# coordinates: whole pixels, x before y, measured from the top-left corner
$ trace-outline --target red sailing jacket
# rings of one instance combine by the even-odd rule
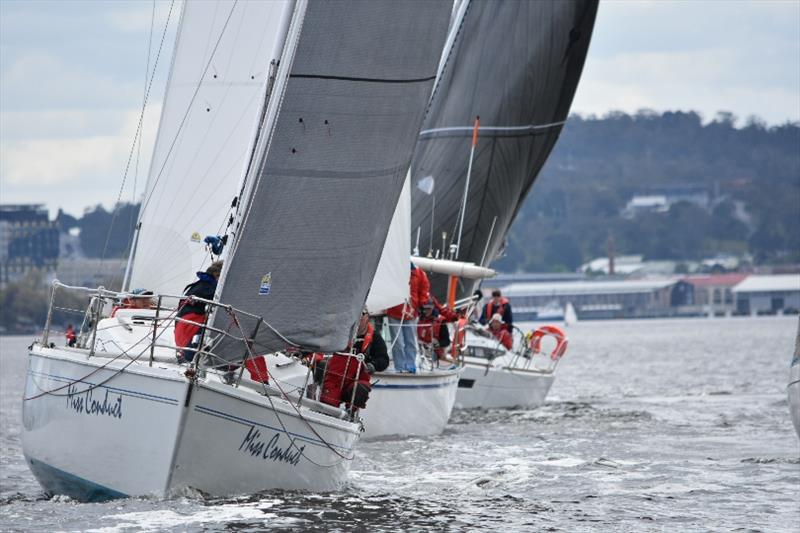
[[[419,308],[430,299],[430,283],[427,276],[423,270],[415,266],[411,271],[409,282],[410,290],[410,303],[401,304],[387,310],[387,315],[392,318],[399,320],[411,320],[417,317]]]

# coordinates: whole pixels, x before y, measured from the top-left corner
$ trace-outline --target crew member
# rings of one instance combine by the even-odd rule
[[[430,299],[430,284],[426,274],[423,270],[411,264],[411,269],[409,282],[410,292],[410,301],[388,309],[387,314],[389,326],[393,341],[392,355],[395,371],[416,373],[416,325],[419,307]]]
[[[74,347],[77,341],[77,337],[74,328],[72,324],[68,324],[65,333],[66,341],[68,347]]]
[[[385,342],[380,334],[375,335],[375,329],[370,320],[369,312],[364,308],[359,322],[354,345],[354,352],[364,354],[364,362],[370,374],[383,371],[389,366],[389,358],[387,348]]]
[[[513,344],[513,339],[511,334],[504,326],[504,322],[502,317],[499,313],[495,313],[492,317],[489,323],[489,330],[494,337],[508,350],[512,350]]]
[[[432,300],[423,305],[417,328],[417,333],[419,341],[423,346],[429,346],[438,360],[444,359],[445,354],[445,348],[450,347],[450,335],[443,316],[439,312],[437,308],[435,299]]]
[[[195,348],[198,341],[197,337],[206,318],[206,303],[193,300],[192,296],[208,300],[213,300],[222,267],[222,261],[216,261],[209,266],[205,272],[197,272],[198,280],[186,286],[183,294],[188,297],[181,300],[179,309],[176,316],[183,321],[176,321],[174,332],[176,346],[179,348],[179,361],[191,361],[196,351],[188,348]]]
[[[498,313],[501,317],[505,328],[510,334],[513,330],[513,316],[511,306],[507,298],[503,297],[499,289],[492,290],[492,298],[484,307],[480,320],[480,324],[487,324],[492,317]]]

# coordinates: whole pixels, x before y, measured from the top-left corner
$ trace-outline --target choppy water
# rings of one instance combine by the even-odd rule
[[[270,492],[237,499],[174,498],[166,500],[138,498],[86,505],[63,498],[46,499],[24,463],[20,446],[20,406],[28,338],[7,337],[0,340],[0,530],[93,531],[280,530],[413,530],[688,531],[731,530],[800,531],[800,447],[789,418],[785,389],[798,318],[751,318],[579,323],[568,330],[572,342],[545,407],[533,410],[456,411],[445,434],[439,437],[360,443],[348,488],[340,493],[314,494]]]

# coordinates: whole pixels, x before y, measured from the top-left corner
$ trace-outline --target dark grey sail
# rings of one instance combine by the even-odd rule
[[[446,254],[456,235],[463,195],[475,118],[480,116],[480,129],[471,175],[458,260],[480,263],[486,250],[484,265],[491,263],[501,249],[503,240],[523,201],[558,137],[568,113],[586,57],[597,8],[597,0],[511,1],[467,1],[450,31],[451,49],[446,51],[412,164],[412,232],[420,231],[420,254],[425,255],[431,250]],[[428,176],[435,178],[433,197],[415,185]],[[432,282],[436,295],[444,296],[446,279],[434,275]],[[460,296],[471,293],[474,285],[466,279],[459,292]],[[441,240],[443,232],[447,233],[446,243]]]
[[[280,110],[269,147],[256,168],[243,227],[237,237],[218,300],[263,318],[264,322],[238,317],[247,336],[255,333],[257,353],[285,348],[289,341],[307,350],[331,351],[344,350],[366,298],[409,165],[434,80],[451,10],[446,2],[381,0],[334,2],[311,0],[306,8]],[[218,311],[214,325],[238,333],[238,328],[226,314]],[[231,349],[229,360],[244,355]]]

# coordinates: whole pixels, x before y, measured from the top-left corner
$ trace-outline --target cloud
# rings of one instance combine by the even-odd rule
[[[774,124],[800,120],[800,2],[673,2],[636,0],[632,2],[618,1],[601,3],[589,53],[572,109],[576,112],[602,114],[612,109],[632,112],[644,107],[659,110],[697,110],[710,119],[720,110],[729,110],[741,116],[757,115]]]
[[[0,142],[0,184],[2,188],[2,201],[22,201],[26,198],[48,196],[50,201],[73,210],[100,203],[110,207],[116,200],[125,170],[139,118],[139,110],[128,110],[121,113],[100,113],[69,111],[45,112],[13,112],[13,122],[39,121],[41,135],[18,139],[10,139],[4,136]],[[138,191],[141,192],[147,171],[161,106],[155,105],[148,108],[138,169]],[[123,201],[131,200],[135,168],[135,158],[131,164]],[[64,118],[71,118],[74,129],[63,129]],[[105,129],[106,135],[88,134]],[[77,201],[77,206],[68,204]]]

